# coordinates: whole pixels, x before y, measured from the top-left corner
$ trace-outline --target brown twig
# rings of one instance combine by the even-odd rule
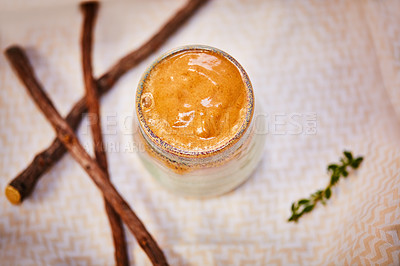
[[[119,78],[129,70],[130,70],[132,65],[136,65],[161,46],[169,36],[173,34],[189,17],[205,3],[209,0],[189,0],[187,4],[176,13],[162,28],[145,43],[141,47],[134,51],[128,54],[122,58],[112,67],[104,74],[103,74],[99,80],[100,86],[104,82],[105,84],[109,84],[113,85]]]
[[[109,91],[112,86],[117,82],[119,78],[146,58],[160,47],[195,11],[204,3],[208,0],[189,0],[187,4],[178,11],[162,28],[145,43],[137,49],[131,52],[122,58],[96,81],[99,96]],[[49,169],[65,154],[66,150],[62,143],[56,138],[48,148],[36,155],[31,163],[9,183],[6,189],[6,195],[10,202],[14,204],[21,203],[32,191],[36,183],[43,174]],[[79,125],[86,110],[86,100],[84,96],[75,104],[65,119],[72,129],[75,131]]]
[[[86,98],[91,127],[93,139],[96,160],[109,180],[108,164],[101,131],[101,120],[99,102],[95,81],[93,76],[92,63],[93,32],[99,4],[100,3],[92,1],[90,2],[85,2],[80,5],[83,15],[83,26],[81,36],[82,64],[84,81],[86,92]],[[129,265],[129,262],[123,224],[118,214],[114,210],[110,204],[105,200],[105,208],[111,228],[115,252],[114,253],[115,261],[117,266],[125,266]]]
[[[5,53],[12,66],[22,83],[23,83],[38,107],[42,112],[53,127],[56,132],[57,137],[63,144],[72,156],[81,166],[87,173],[102,192],[104,197],[119,215],[124,222],[133,234],[141,247],[146,253],[154,265],[168,265],[165,257],[158,245],[146,229],[143,224],[111,183],[106,174],[98,164],[92,159],[79,142],[73,130],[58,112],[51,101],[42,88],[41,84],[37,80],[30,63],[23,50],[18,47],[14,46],[7,49]]]

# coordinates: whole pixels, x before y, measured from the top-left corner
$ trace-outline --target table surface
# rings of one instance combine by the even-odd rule
[[[400,264],[400,2],[392,0],[382,1],[241,1],[220,0],[208,3],[154,54],[123,77],[100,102],[112,181],[160,244],[172,265],[247,265]],[[140,164],[131,139],[135,90],[141,75],[152,60],[169,49],[186,44],[207,44],[224,50],[237,59],[247,71],[253,84],[256,97],[269,126],[262,162],[249,180],[235,191],[220,197],[206,200],[189,200],[172,195],[156,184]],[[48,146],[55,135],[50,126],[29,97],[2,54],[0,58],[0,255],[1,265],[113,265],[113,246],[101,194],[79,166],[68,154],[40,179],[32,196],[19,206],[12,206],[5,198],[3,192],[9,180],[20,172],[37,152]],[[39,79],[61,113],[65,115],[75,101],[84,95],[80,58],[79,40],[81,17],[76,1],[0,1],[0,50],[16,42],[25,47]],[[183,0],[169,1],[106,1],[101,7],[95,32],[94,57],[94,73],[99,76],[119,58],[145,41],[183,4]],[[287,222],[291,203],[326,185],[329,179],[326,169],[328,163],[337,161],[344,148],[366,158],[359,170],[338,184],[326,206],[318,206],[296,224]],[[127,235],[131,263],[137,265],[151,264],[128,231]],[[88,150],[93,151],[86,117],[78,131],[79,138]]]

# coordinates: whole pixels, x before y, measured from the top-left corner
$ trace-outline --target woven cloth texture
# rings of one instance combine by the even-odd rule
[[[197,13],[161,48],[123,77],[101,101],[101,111],[112,181],[162,247],[171,265],[400,265],[400,3],[394,0],[380,1],[345,0],[341,1],[258,1],[218,0],[209,3]],[[189,44],[206,44],[226,51],[238,60],[247,71],[253,84],[255,96],[269,125],[262,162],[250,179],[236,190],[223,196],[206,200],[194,200],[177,197],[162,189],[142,167],[132,142],[132,121],[136,87],[143,72],[155,57],[173,48]],[[20,206],[12,206],[3,195],[7,183],[23,169],[36,153],[49,145],[55,134],[12,71],[2,53],[0,64],[0,265],[112,265],[114,261],[112,240],[101,194],[79,165],[67,154],[39,181],[33,194]],[[63,116],[84,93],[80,59],[79,38],[82,20],[77,1],[0,1],[0,50],[16,42],[25,48],[41,82]],[[122,56],[144,42],[185,2],[181,0],[167,1],[107,1],[101,5],[95,31],[94,54],[94,69],[96,76],[100,75]],[[290,215],[291,203],[325,186],[330,181],[325,167],[331,162],[336,162],[345,148],[365,157],[360,169],[335,187],[326,206],[319,206],[299,220],[298,224],[285,222]],[[136,265],[150,265],[150,261],[126,229],[131,264]],[[77,134],[87,150],[93,155],[88,121],[85,117]]]

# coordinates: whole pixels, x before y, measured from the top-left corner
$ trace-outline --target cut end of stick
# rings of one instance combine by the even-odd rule
[[[12,204],[17,205],[21,203],[21,195],[19,191],[17,189],[10,185],[9,185],[6,187],[5,194],[7,198]]]
[[[80,3],[80,7],[81,9],[88,8],[95,8],[97,9],[99,5],[99,2],[97,1],[84,1]]]
[[[4,50],[4,54],[6,54],[6,55],[10,53],[12,53],[16,50],[22,49],[19,47],[21,46],[19,46],[15,44],[11,45]]]

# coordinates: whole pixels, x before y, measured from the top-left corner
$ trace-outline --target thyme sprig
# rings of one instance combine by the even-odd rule
[[[298,201],[293,203],[291,207],[292,214],[288,221],[297,222],[300,217],[304,214],[312,211],[318,202],[320,202],[325,205],[327,200],[331,197],[332,191],[332,187],[337,184],[341,176],[345,178],[349,175],[348,168],[349,167],[352,169],[357,169],[360,165],[363,160],[363,157],[354,158],[351,152],[347,151],[343,151],[344,157],[340,159],[340,163],[336,164],[332,164],[328,165],[327,169],[331,176],[330,182],[328,186],[323,190],[317,190],[315,193],[311,194],[309,198],[303,198]]]

